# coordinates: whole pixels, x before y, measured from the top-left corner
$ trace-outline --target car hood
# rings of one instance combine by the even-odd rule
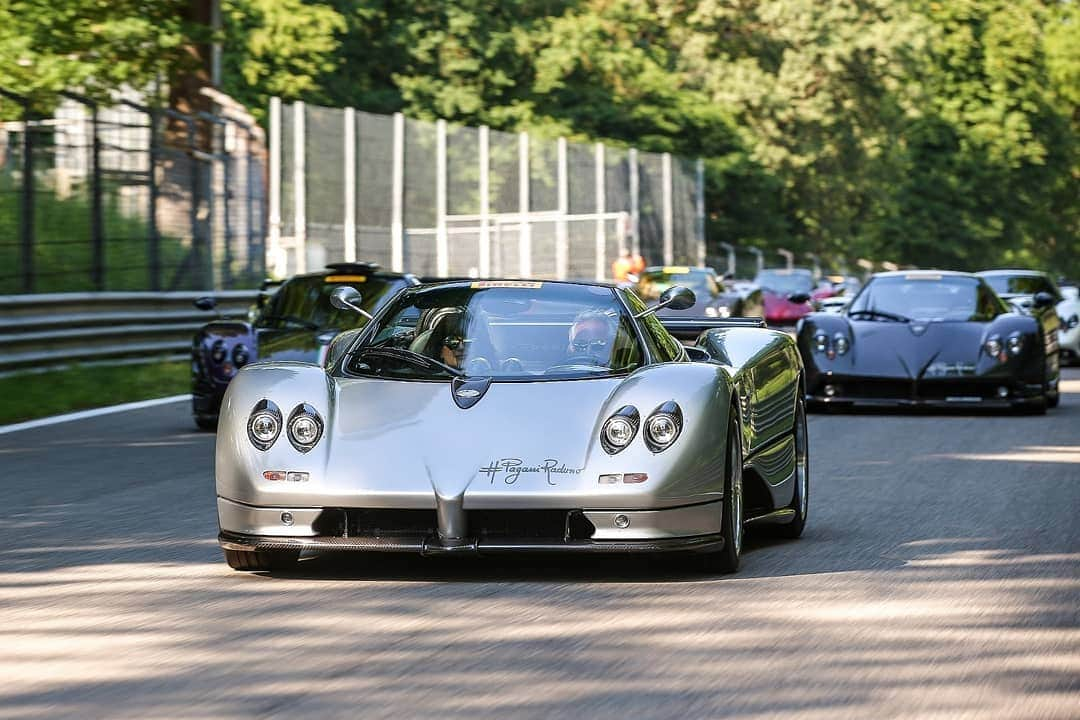
[[[304,329],[264,329],[256,329],[257,345],[257,359],[261,361],[294,361],[321,364],[330,342],[341,331],[335,330],[315,331]]]
[[[435,507],[435,497],[455,499],[467,508],[576,508],[590,497],[593,508],[632,505],[642,501],[677,506],[716,489],[716,477],[722,472],[727,423],[717,412],[730,406],[728,371],[714,363],[669,363],[644,367],[624,377],[534,382],[492,382],[477,403],[465,409],[456,403],[450,382],[409,382],[387,379],[330,377],[321,367],[298,363],[256,363],[243,369],[229,387],[224,403],[217,453],[219,490],[224,497],[235,497],[268,467],[311,472],[311,484],[303,488],[259,481],[252,503],[274,505],[302,502],[304,490],[316,494],[324,505],[332,497],[346,507]],[[615,455],[607,454],[598,440],[605,419],[627,404],[638,408],[642,423],[661,404],[673,400],[682,408],[683,430],[671,448],[656,454],[647,449],[640,428],[629,446]],[[250,409],[263,400],[275,402],[285,421],[300,404],[310,404],[325,420],[324,438],[310,452],[298,454],[284,436],[265,452],[253,450],[245,429]],[[612,486],[598,482],[600,474],[647,473],[647,483]]]
[[[989,328],[988,323],[974,322],[940,322],[914,321],[907,323],[868,321],[850,321],[853,338],[848,356],[851,364],[858,367],[861,375],[915,378],[974,374],[983,354],[981,349]]]

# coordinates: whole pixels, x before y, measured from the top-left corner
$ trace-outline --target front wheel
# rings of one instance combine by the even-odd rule
[[[223,549],[224,556],[227,563],[232,569],[242,571],[263,571],[288,569],[295,566],[299,558],[299,551],[287,550],[267,551],[239,550]]]
[[[775,526],[775,533],[781,537],[796,538],[800,537],[804,529],[808,513],[809,483],[809,462],[808,439],[806,413],[804,401],[800,399],[797,403],[793,435],[795,447],[795,456],[796,464],[794,481],[795,485],[792,502],[789,506],[795,513],[793,519],[788,524]]]
[[[743,519],[743,475],[741,441],[737,422],[732,409],[732,417],[729,423],[727,446],[726,476],[724,484],[724,496],[721,505],[722,520],[721,527],[723,542],[722,548],[704,554],[702,558],[702,568],[706,571],[726,574],[735,572],[739,568],[744,531]]]

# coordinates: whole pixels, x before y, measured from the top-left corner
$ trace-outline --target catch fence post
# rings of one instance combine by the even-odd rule
[[[606,205],[605,184],[605,146],[599,141],[595,146],[595,181],[596,211],[598,215],[596,222],[595,245],[595,272],[597,281],[603,281],[606,275],[606,243],[604,214]]]
[[[281,235],[281,158],[282,148],[281,125],[281,99],[273,96],[270,100],[269,123],[270,136],[269,141],[269,170],[268,247],[264,253],[265,257],[264,262],[270,265],[272,274],[279,277],[287,273],[280,245]]]
[[[105,291],[105,266],[104,227],[102,207],[102,189],[100,159],[101,143],[99,133],[98,104],[81,98],[79,102],[87,102],[91,110],[91,131],[92,135],[91,152],[91,239],[92,255],[91,268],[93,285],[96,290]]]
[[[568,256],[569,252],[567,216],[569,212],[568,172],[567,142],[565,137],[559,137],[557,144],[557,197],[559,217],[556,223],[556,235],[555,256],[556,278],[561,280],[566,279],[568,272]]]
[[[673,211],[672,190],[672,176],[671,157],[670,153],[663,153],[662,158],[662,221],[663,261],[665,265],[674,265]]]
[[[147,112],[150,132],[148,166],[148,235],[147,239],[149,286],[152,291],[161,291],[160,237],[160,233],[157,221],[157,209],[159,198],[159,189],[157,179],[158,151],[158,126],[160,115],[154,108],[149,108]]]
[[[344,261],[353,263],[356,259],[356,172],[355,151],[356,125],[354,108],[348,106],[344,111],[344,239]]]
[[[31,105],[28,98],[0,89],[0,95],[21,105],[23,123],[21,208],[19,226],[20,250],[20,271],[22,283],[22,293],[33,293],[35,289],[35,273],[34,250],[35,231],[34,220],[35,203],[34,166],[33,162],[34,146],[31,130]]]
[[[531,235],[531,226],[529,221],[530,189],[529,134],[523,131],[519,135],[518,151],[519,195],[519,275],[524,278],[530,277],[532,272],[531,254],[532,250]]]
[[[438,119],[436,123],[436,274],[441,277],[447,277],[449,273],[449,246],[447,228],[447,124],[445,119]]]
[[[404,206],[404,194],[405,130],[404,117],[402,113],[394,113],[393,118],[392,163],[391,233],[391,269],[396,272],[403,272],[405,256],[403,218]]]
[[[294,227],[296,263],[295,273],[305,273],[307,269],[306,244],[306,167],[305,134],[305,105],[303,101],[298,101],[293,104],[294,118],[294,144],[293,148],[294,156]]]
[[[632,252],[637,256],[641,251],[639,232],[640,207],[639,202],[639,166],[636,148],[630,148],[628,152],[629,185],[630,205],[630,225]],[[625,248],[619,248],[621,252]]]
[[[704,266],[706,262],[707,248],[706,238],[705,207],[705,177],[704,160],[699,157],[695,163],[695,228],[697,256],[697,266]]]
[[[478,132],[479,154],[479,203],[480,225],[478,255],[478,272],[481,278],[490,276],[491,260],[490,224],[490,181],[489,176],[490,170],[489,129],[487,125],[481,125]]]

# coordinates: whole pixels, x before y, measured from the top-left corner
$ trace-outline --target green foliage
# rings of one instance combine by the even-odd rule
[[[155,362],[142,365],[78,365],[67,369],[38,373],[21,373],[0,378],[0,393],[6,400],[0,407],[0,425],[18,422],[74,411],[181,394],[190,391],[191,375],[189,362]]]
[[[997,264],[1026,264],[1080,276],[1080,13],[1076,3],[1046,0],[601,0],[223,0],[225,90],[261,112],[270,96],[430,118],[611,142],[706,158],[709,240],[813,252],[836,263],[866,257],[906,264],[975,268]],[[18,0],[0,8],[0,73],[0,85],[23,89],[81,84],[97,87],[180,68],[180,49],[197,36],[175,18],[179,0],[157,2],[70,0],[55,7],[41,0]]]
[[[136,87],[148,87],[156,78],[191,67],[184,46],[207,33],[184,22],[182,12],[187,3],[182,0],[65,0],[58,2],[47,0],[12,0],[0,4],[0,87],[34,97],[40,109],[47,109],[57,91],[79,89],[92,96],[104,98],[110,90],[126,84]],[[17,109],[5,104],[4,117],[12,116]]]

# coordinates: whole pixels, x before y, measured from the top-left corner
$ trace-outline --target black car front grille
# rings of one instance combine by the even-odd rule
[[[905,381],[869,379],[855,379],[839,383],[837,394],[846,397],[870,399],[908,399],[912,397],[912,383]]]
[[[520,539],[562,541],[568,539],[589,539],[595,531],[595,526],[579,511],[555,510],[467,510],[467,537],[481,539]],[[322,537],[379,537],[383,538],[432,537],[437,534],[437,516],[434,510],[357,508],[325,508],[313,524],[316,535]]]
[[[572,539],[588,539],[595,531],[595,526],[579,511],[553,510],[476,510],[468,512],[468,531],[470,536],[481,538],[511,538],[557,540]]]

